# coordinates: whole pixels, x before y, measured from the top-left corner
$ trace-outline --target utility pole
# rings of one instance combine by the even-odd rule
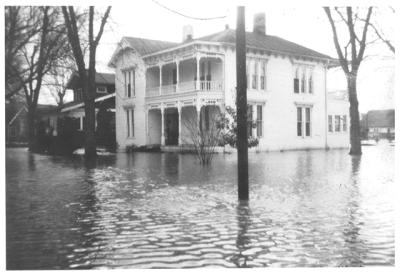
[[[237,10],[236,46],[236,76],[237,86],[236,90],[237,120],[237,133],[238,167],[238,196],[239,200],[249,200],[248,168],[248,149],[247,126],[247,94],[246,59],[246,43],[245,20],[245,10],[244,6],[239,6]]]

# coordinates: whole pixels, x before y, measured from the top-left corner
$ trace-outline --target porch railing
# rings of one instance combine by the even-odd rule
[[[159,87],[148,87],[150,88],[146,88],[146,96],[151,97],[160,95],[159,94]]]
[[[176,91],[176,87],[177,85],[175,84],[173,85],[166,85],[162,86],[162,93],[163,95],[175,93]]]
[[[203,91],[222,91],[222,81],[200,81],[200,90]]]
[[[163,85],[161,88],[161,94],[163,95],[172,94],[177,92],[181,93],[182,92],[197,91],[195,90],[204,91],[222,91],[223,89],[223,81],[199,81],[198,85],[196,81],[188,81],[186,82],[182,82],[178,84],[170,85]],[[158,96],[159,94],[159,87],[152,87],[150,88],[146,88],[146,96],[149,97]],[[196,86],[199,85],[198,87]]]

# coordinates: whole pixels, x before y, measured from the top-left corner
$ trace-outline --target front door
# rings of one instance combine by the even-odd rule
[[[178,111],[175,109],[171,109],[166,113],[165,126],[165,145],[178,145],[178,137],[179,133],[178,122]]]

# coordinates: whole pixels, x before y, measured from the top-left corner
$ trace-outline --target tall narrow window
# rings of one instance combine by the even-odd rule
[[[343,123],[342,124],[343,128],[343,132],[346,132],[347,130],[347,116],[345,115],[343,115]]]
[[[301,93],[305,93],[306,89],[306,81],[305,74],[303,71],[301,81]]]
[[[127,129],[127,137],[134,137],[134,109],[127,109],[126,111]]]
[[[258,62],[256,61],[254,61],[253,73],[252,78],[252,89],[258,89]]]
[[[333,120],[332,115],[328,115],[328,130],[329,132],[333,132]]]
[[[341,127],[340,124],[340,117],[339,115],[335,115],[335,132],[340,132]]]
[[[312,75],[310,75],[308,81],[308,85],[309,93],[312,94],[313,92],[313,79]]]
[[[126,70],[128,71],[124,71],[125,90],[125,97],[132,98],[130,97],[135,96],[135,71],[133,70]]]
[[[297,136],[302,136],[302,123],[303,125],[302,118],[302,109],[301,107],[297,107]]]
[[[263,111],[262,106],[263,105],[257,105],[257,137],[262,137],[263,135],[262,126],[263,116],[262,109]]]
[[[299,82],[298,69],[296,69],[296,71],[295,76],[293,82],[294,80],[294,93],[299,93]]]
[[[131,86],[132,92],[131,92],[133,97],[134,95],[135,97],[135,70],[133,70],[131,71],[132,75]]]
[[[266,68],[266,63],[262,62],[261,64],[261,68],[260,83],[260,89],[262,90],[266,90],[266,71],[265,66]]]
[[[307,136],[311,136],[311,108],[307,107],[306,109],[305,107],[305,135]]]
[[[131,79],[132,79],[131,75],[131,71],[128,71],[128,86],[127,88],[128,92],[127,97],[130,98],[131,96],[131,90],[132,86]]]
[[[247,122],[248,136],[254,136],[252,135],[253,123],[253,109],[252,105],[248,105],[247,108]]]

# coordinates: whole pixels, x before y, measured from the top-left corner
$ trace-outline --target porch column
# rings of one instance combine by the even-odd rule
[[[200,118],[201,112],[201,105],[196,105],[197,115],[197,121],[198,119],[197,124],[198,130],[200,133],[200,130],[201,126],[200,128],[201,118],[200,120],[201,116]]]
[[[177,82],[176,85],[176,92],[179,92],[179,80],[180,82],[179,77],[179,60],[177,60],[176,63],[177,76],[175,77],[177,77],[176,82]]]
[[[198,54],[196,54],[196,89],[199,90],[200,88],[200,55]]]
[[[252,117],[253,123],[254,121],[257,125],[258,116],[257,109],[257,105],[253,105],[252,107],[253,115],[252,114],[253,119]],[[252,128],[253,136],[253,137],[257,138],[257,126],[254,128]]]
[[[255,137],[256,137],[256,128],[253,127],[253,125],[257,118],[256,115],[257,115],[256,112],[256,105],[250,105],[250,107],[252,114],[252,128],[251,126],[252,136]]]
[[[145,106],[145,134],[146,138],[145,141],[147,145],[148,143],[148,136],[149,138],[148,134],[149,136],[148,131],[148,116],[149,108],[148,110],[147,106]]]
[[[165,145],[165,141],[164,126],[164,107],[162,107],[160,108],[161,112],[161,145],[163,146]]]
[[[162,91],[162,64],[160,64],[159,67],[159,95],[161,95]]]
[[[178,145],[182,145],[182,136],[181,138],[182,127],[181,118],[182,108],[178,103]]]

